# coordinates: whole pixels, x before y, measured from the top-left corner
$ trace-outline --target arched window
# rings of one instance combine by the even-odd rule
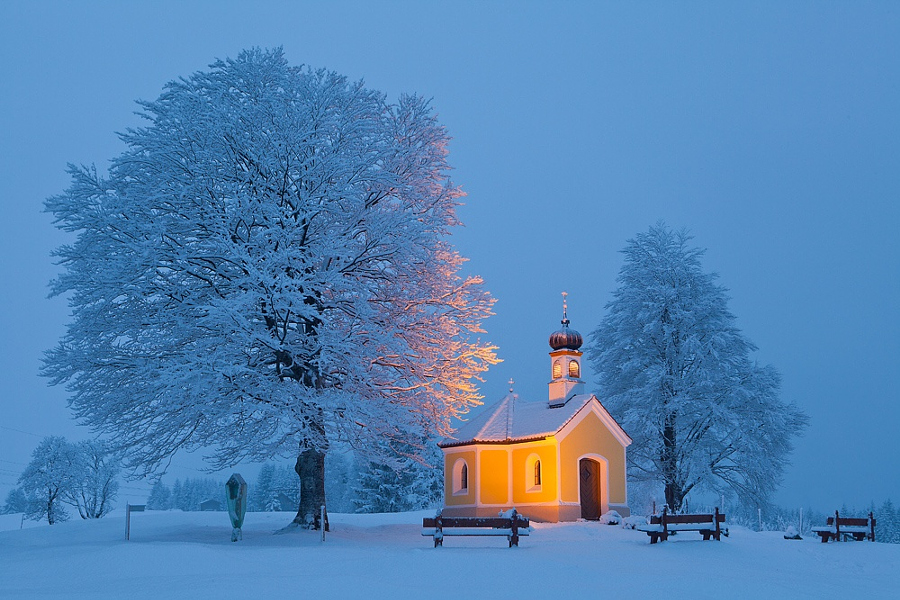
[[[452,473],[452,487],[454,495],[463,495],[468,493],[468,467],[466,461],[460,458],[454,463]]]
[[[562,367],[561,363],[558,359],[553,362],[552,368],[552,379],[557,379],[562,377]]]
[[[572,359],[568,364],[568,373],[569,377],[574,378],[580,378],[580,366],[578,362]]]
[[[541,460],[537,454],[530,454],[526,460],[525,467],[525,486],[527,492],[537,492],[541,491],[542,479],[542,471]]]

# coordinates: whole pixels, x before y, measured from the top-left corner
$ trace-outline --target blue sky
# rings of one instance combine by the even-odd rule
[[[547,336],[559,325],[561,291],[568,291],[571,323],[585,335],[599,324],[612,291],[626,240],[659,220],[692,230],[697,245],[708,249],[704,265],[720,274],[741,328],[759,348],[755,358],[782,371],[784,398],[795,402],[812,417],[777,500],[786,505],[831,508],[900,499],[900,240],[900,4],[892,2],[800,2],[788,3],[418,2],[6,2],[0,3],[0,156],[3,166],[0,190],[4,234],[0,236],[0,410],[0,491],[4,496],[42,435],[86,436],[70,420],[64,389],[50,388],[37,375],[41,353],[57,343],[68,316],[64,300],[46,300],[47,283],[57,272],[49,252],[65,240],[42,211],[43,200],[67,187],[66,162],[104,166],[124,148],[114,133],[137,124],[134,100],[156,98],[165,83],[252,46],[283,46],[290,62],[335,70],[395,97],[405,91],[429,96],[451,134],[454,177],[468,194],[454,243],[498,300],[485,337],[498,345],[504,362],[491,370],[482,391],[490,403],[505,393],[510,376],[522,397],[543,400],[549,375]]]

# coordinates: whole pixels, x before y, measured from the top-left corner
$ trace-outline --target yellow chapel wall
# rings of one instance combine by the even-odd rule
[[[478,486],[478,469],[476,463],[476,453],[474,449],[468,449],[459,451],[445,451],[444,460],[445,463],[444,468],[445,479],[444,486],[444,506],[470,505],[474,505]],[[453,468],[456,461],[461,458],[466,461],[468,472],[468,485],[466,493],[462,493],[454,494],[453,487]]]
[[[609,481],[608,500],[610,504],[626,504],[625,449],[600,420],[595,413],[589,412],[574,429],[560,441],[561,494],[563,502],[580,503],[578,484],[578,458],[586,454],[598,454],[608,459],[608,477]]]
[[[480,504],[499,504],[504,505],[509,502],[509,481],[508,477],[509,461],[509,450],[504,446],[502,449],[481,449],[479,453],[479,472]]]
[[[537,442],[512,446],[512,465],[513,505],[519,504],[553,502],[558,501],[557,444],[555,438],[551,437]],[[541,462],[541,485],[539,491],[527,491],[530,486],[529,478],[533,477],[533,470],[527,469],[528,457],[535,453]]]

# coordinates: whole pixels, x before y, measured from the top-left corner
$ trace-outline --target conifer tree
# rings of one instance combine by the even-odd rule
[[[147,510],[169,510],[173,507],[172,492],[160,479],[155,482],[152,487],[146,503]]]
[[[772,366],[759,366],[750,356],[757,348],[737,329],[735,316],[728,310],[726,290],[716,283],[717,275],[704,272],[700,260],[704,251],[690,246],[691,237],[684,231],[673,231],[661,222],[628,242],[623,252],[626,260],[618,276],[619,286],[600,326],[594,331],[587,354],[599,379],[599,398],[634,440],[628,450],[629,474],[631,479],[661,482],[669,508],[678,512],[691,491],[698,488],[716,494],[735,495],[749,506],[766,507],[773,489],[779,484],[792,447],[792,438],[801,433],[807,422],[806,416],[793,405],[779,399],[780,376]]]
[[[413,457],[413,447],[408,444],[397,445],[393,448],[385,449],[362,462],[355,491],[354,504],[357,512],[374,513],[407,511],[433,507],[439,503],[443,496],[443,457],[435,442],[424,443],[424,455],[428,462],[423,463]]]

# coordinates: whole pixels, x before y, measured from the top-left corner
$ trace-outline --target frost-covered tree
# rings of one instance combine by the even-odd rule
[[[356,478],[354,469],[355,463],[352,459],[352,453],[345,448],[337,448],[326,455],[326,495],[329,500],[329,507],[338,512],[353,512],[353,506],[352,502],[354,491],[353,486]]]
[[[461,191],[448,179],[447,134],[424,99],[409,95],[389,104],[383,95],[329,71],[289,66],[280,51],[251,50],[167,85],[158,100],[139,103],[147,125],[120,136],[127,147],[104,176],[92,168],[70,167],[71,188],[46,202],[59,228],[75,234],[75,241],[56,252],[64,271],[53,284],[53,294],[69,294],[73,318],[61,343],[46,355],[43,372],[54,384],[67,383],[75,416],[111,438],[136,474],[149,473],[179,449],[208,448],[211,468],[225,468],[243,460],[262,461],[279,454],[295,456],[302,492],[295,523],[318,527],[319,506],[324,503],[324,455],[334,440],[359,445],[373,440],[449,434],[451,419],[479,401],[476,380],[495,359],[492,347],[474,338],[493,305],[477,278],[460,276],[462,259],[447,242]]]
[[[269,512],[274,511],[291,510],[291,506],[296,506],[299,502],[299,488],[296,475],[289,467],[266,463],[261,468],[255,485],[251,487],[249,503],[252,510]]]
[[[83,519],[100,518],[111,511],[119,488],[118,478],[120,471],[120,464],[117,456],[111,453],[106,443],[99,440],[86,440],[75,445],[76,457],[76,471],[72,483],[65,496],[68,503],[75,507]]]
[[[0,510],[0,514],[6,514],[23,513],[28,512],[28,500],[24,492],[20,487],[10,489],[7,495],[2,510]]]
[[[159,478],[153,485],[146,502],[146,508],[149,510],[170,510],[173,506],[173,499],[172,490],[161,481]]]
[[[876,540],[886,543],[900,543],[900,519],[898,513],[891,500],[887,499],[878,510],[874,511],[876,518]]]
[[[180,480],[177,478],[173,485],[172,492],[171,501],[170,499],[171,505],[170,503],[171,508],[182,510],[182,506],[187,503],[182,502],[183,495],[182,485]]]
[[[700,260],[704,251],[690,246],[691,237],[684,231],[673,231],[661,222],[628,242],[616,290],[600,326],[592,333],[592,343],[587,353],[597,375],[604,404],[634,440],[628,454],[630,478],[662,482],[666,501],[670,508],[679,511],[686,496],[694,489],[735,496],[752,506],[763,506],[779,483],[792,446],[792,438],[803,431],[808,419],[798,408],[779,399],[780,376],[773,367],[757,365],[750,357],[756,348],[736,327],[735,318],[727,307],[726,289],[716,283],[717,275],[703,271]]]
[[[357,512],[371,513],[386,512],[400,512],[435,507],[443,497],[443,455],[435,442],[426,442],[421,445],[428,449],[420,458],[414,455],[415,447],[407,444],[398,444],[368,458],[360,457],[361,466],[355,491],[354,504]]]
[[[19,478],[18,482],[28,500],[26,516],[33,520],[45,519],[51,525],[68,519],[68,514],[62,506],[73,489],[79,476],[79,464],[76,447],[61,436],[49,436],[44,438],[32,453],[32,458]]]

